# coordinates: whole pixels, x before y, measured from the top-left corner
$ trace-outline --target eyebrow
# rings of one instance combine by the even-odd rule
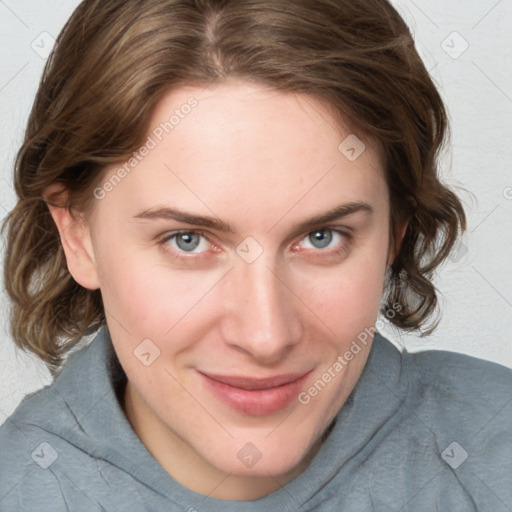
[[[352,202],[337,206],[325,213],[316,216],[306,220],[297,225],[295,229],[296,232],[300,232],[307,231],[314,228],[340,219],[356,213],[361,212],[371,215],[374,211],[371,205],[365,202],[358,201],[356,202]]]
[[[174,220],[196,226],[214,229],[223,232],[235,233],[235,230],[228,224],[217,217],[197,215],[173,208],[165,207],[144,210],[135,215],[133,219],[164,220]],[[358,201],[340,205],[322,214],[315,216],[300,223],[294,228],[294,232],[300,232],[315,228],[320,225],[329,223],[359,212],[370,214],[374,211],[371,205],[365,202]]]
[[[167,207],[162,207],[162,208],[143,210],[132,218],[138,219],[161,220],[174,220],[193,225],[214,229],[223,232],[235,233],[232,227],[217,217],[202,216],[189,213],[180,210]]]

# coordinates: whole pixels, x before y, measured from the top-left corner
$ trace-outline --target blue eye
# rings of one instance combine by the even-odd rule
[[[174,249],[182,252],[197,253],[204,252],[208,247],[208,242],[201,234],[191,231],[181,232],[172,234],[167,240],[170,246]]]
[[[340,232],[329,229],[320,229],[312,232],[307,235],[303,240],[305,248],[322,249],[338,245],[342,239],[342,235]]]

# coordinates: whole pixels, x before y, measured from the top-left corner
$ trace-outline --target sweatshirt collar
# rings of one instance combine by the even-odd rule
[[[70,426],[69,421],[58,426],[52,421],[48,428],[73,445],[95,457],[106,460],[182,507],[215,512],[226,512],[226,504],[234,502],[206,497],[187,488],[173,479],[144,446],[125,417],[116,394],[126,377],[115,354],[107,327],[102,327],[88,347],[71,356],[51,387],[67,410],[74,416],[74,423]],[[406,396],[406,383],[402,380],[402,358],[400,352],[387,340],[376,332],[365,367],[354,390],[336,417],[332,430],[316,455],[304,472],[282,488],[265,497],[253,501],[239,502],[244,511],[276,510],[295,511],[312,499],[316,493],[341,472],[353,470],[353,464],[376,444],[393,427],[392,423]]]

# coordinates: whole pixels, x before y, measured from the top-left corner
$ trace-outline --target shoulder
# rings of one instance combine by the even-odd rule
[[[59,482],[52,469],[52,465],[58,457],[58,451],[53,447],[58,445],[54,440],[55,436],[38,426],[38,409],[45,403],[50,404],[45,400],[40,398],[42,391],[32,396],[25,398],[17,409],[5,422],[0,428],[0,453],[2,454],[0,464],[0,510],[24,510],[28,511],[53,510],[57,512],[67,509],[64,502]],[[48,407],[47,413],[49,416],[54,408]],[[31,411],[30,405],[34,405],[34,412]]]
[[[417,382],[419,392],[435,395],[439,398],[454,399],[487,407],[491,404],[504,404],[512,399],[512,369],[499,364],[460,353],[441,350],[426,351],[414,353],[405,352],[401,355],[409,370],[410,374]]]
[[[54,382],[49,386],[24,398],[18,407],[0,428],[0,510],[32,512],[46,510],[54,512],[96,510],[90,496],[91,488],[103,491],[103,482],[97,477],[98,471],[96,459],[82,446],[94,444],[83,430],[83,426],[67,403],[65,396],[61,396]]]
[[[430,510],[437,505],[440,509],[475,510],[503,510],[502,504],[512,502],[512,488],[510,481],[512,466],[512,370],[504,366],[466,355],[447,351],[435,350],[416,353],[398,352],[398,379],[388,368],[393,361],[392,357],[379,357],[380,377],[374,390],[375,396],[385,395],[379,402],[393,404],[388,406],[389,418],[381,424],[380,433],[372,438],[372,465],[365,460],[366,474],[370,482],[368,491],[376,503],[389,504],[389,489],[398,489],[408,510]],[[388,351],[392,354],[395,347],[388,347]],[[380,471],[384,466],[390,471]],[[399,406],[393,407],[398,400]]]
[[[76,454],[79,450],[68,440],[82,428],[69,402],[69,397],[74,395],[78,387],[71,379],[65,379],[63,370],[52,383],[37,391],[25,396],[16,409],[0,427],[0,510],[50,510],[54,511],[67,510],[65,495],[70,495],[66,484],[61,475],[73,470],[73,466],[69,465],[68,454]],[[85,350],[74,355],[67,373],[77,374],[86,354]],[[66,471],[60,471],[65,467]]]
[[[407,376],[408,401],[412,412],[419,423],[430,431],[436,440],[442,458],[449,464],[452,456],[463,458],[470,457],[473,468],[477,471],[487,475],[484,480],[492,474],[497,482],[504,476],[499,473],[512,471],[512,437],[509,432],[512,421],[512,370],[499,364],[462,354],[448,351],[435,350],[418,353],[403,353],[402,358]]]

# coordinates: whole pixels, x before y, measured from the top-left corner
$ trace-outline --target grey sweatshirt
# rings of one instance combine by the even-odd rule
[[[429,351],[418,354],[400,353],[388,340],[376,334],[365,369],[353,392],[337,416],[334,426],[318,453],[304,472],[279,490],[254,501],[230,501],[211,498],[192,491],[174,480],[144,447],[123,414],[116,393],[126,378],[114,353],[108,330],[104,327],[87,347],[72,355],[51,385],[26,397],[0,429],[0,511],[52,512],[71,511],[137,512],[141,511],[192,512],[306,512],[469,511],[512,512],[512,371],[500,365],[447,351]]]

